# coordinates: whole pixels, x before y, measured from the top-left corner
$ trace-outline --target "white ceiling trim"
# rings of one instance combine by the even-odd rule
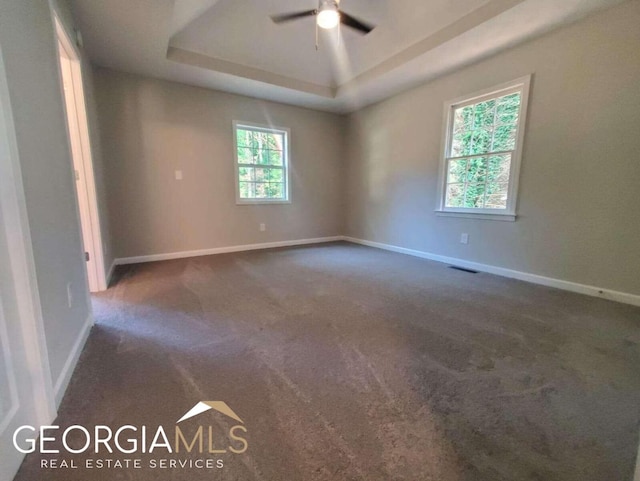
[[[200,53],[194,52],[177,47],[169,46],[167,53],[167,59],[176,62],[192,66],[254,80],[273,85],[303,92],[331,99],[335,98],[336,89],[319,85],[270,72],[260,69],[208,56]]]
[[[400,67],[434,49],[489,21],[526,0],[493,0],[461,18],[455,22],[430,35],[399,53],[385,60],[369,70],[359,75],[338,87],[337,97],[365,83],[371,82],[395,69]]]
[[[526,0],[493,0],[458,20],[385,60],[369,70],[350,79],[337,87],[320,85],[246,65],[211,56],[169,44],[166,58],[172,61],[217,72],[224,73],[328,98],[336,98],[357,88],[363,83],[375,81],[379,77],[409,62],[501,14]],[[219,0],[207,0],[211,8]],[[202,4],[204,0],[197,0],[197,2]],[[190,20],[196,20],[198,14]],[[192,2],[196,0],[180,0]]]

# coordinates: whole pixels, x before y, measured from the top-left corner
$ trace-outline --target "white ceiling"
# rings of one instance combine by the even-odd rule
[[[328,87],[335,87],[381,62],[488,2],[490,0],[434,0],[417,2],[412,0],[343,0],[342,7],[345,11],[378,27],[365,37],[348,28],[327,31],[321,30],[320,49],[315,51],[315,19],[310,17],[279,26],[274,25],[268,16],[275,13],[305,10],[317,6],[317,0],[219,0],[216,5],[173,38],[170,45],[226,60]],[[331,42],[339,43],[338,32],[343,34],[343,54],[348,60],[348,69],[340,69]],[[411,15],[395,15],[391,8],[400,12],[411,12]]]
[[[69,0],[92,61],[99,65],[144,75],[329,111],[347,112],[380,100],[418,83],[426,81],[582,17],[593,11],[614,5],[626,0],[342,0],[341,9],[377,27],[369,35],[362,36],[345,27],[340,35],[335,31],[320,31],[320,49],[316,52],[314,21],[311,17],[279,26],[270,21],[269,15],[316,8],[316,0]]]

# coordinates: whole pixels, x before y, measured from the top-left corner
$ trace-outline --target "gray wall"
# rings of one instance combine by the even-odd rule
[[[258,243],[340,235],[343,231],[343,145],[344,117],[235,95],[146,78],[99,68],[94,73],[106,170],[110,219],[114,242],[114,255],[119,258]],[[236,205],[232,120],[271,124],[291,129],[292,204],[287,205]],[[183,170],[184,181],[175,181],[174,170]],[[259,223],[266,223],[267,232],[259,232]]]
[[[96,193],[97,200],[102,242],[105,273],[108,274],[114,260],[113,245],[113,239],[109,220],[110,218],[108,210],[108,197],[105,176],[106,178],[103,150],[101,143],[100,126],[95,97],[94,87],[95,83],[94,76],[94,69],[87,59],[83,57],[82,65],[83,69],[83,81],[87,118],[89,128]]]
[[[633,1],[614,8],[365,109],[350,116],[348,138],[347,235],[355,237],[626,292],[640,294],[640,223],[637,211],[640,174],[640,2]],[[504,222],[436,217],[434,213],[437,203],[437,188],[444,102],[530,73],[534,74],[523,157],[517,222]],[[470,233],[470,245],[459,244],[460,233]]]
[[[59,377],[90,311],[70,152],[68,144],[61,87],[58,74],[57,55],[52,19],[48,2],[40,0],[0,1],[0,35],[17,138],[18,154],[22,172],[27,211],[52,378],[54,385]],[[67,283],[71,283],[74,302],[72,309],[67,306]]]

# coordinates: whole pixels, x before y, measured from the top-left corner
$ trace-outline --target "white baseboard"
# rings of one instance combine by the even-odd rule
[[[56,407],[59,407],[79,358],[90,332],[91,328],[94,324],[93,315],[90,313],[85,322],[72,348],[60,374],[54,386],[54,392]]]
[[[115,266],[121,265],[168,260],[236,252],[332,242],[345,241],[413,256],[493,274],[565,290],[633,305],[640,306],[640,295],[622,292],[529,273],[440,255],[392,245],[345,236],[333,236],[318,238],[283,241],[257,244],[241,245],[207,249],[130,257],[115,259],[110,270],[107,278],[109,282]]]
[[[533,283],[606,299],[636,306],[640,306],[640,295],[622,292],[543,276],[465,260],[381,243],[345,236],[344,240],[354,243],[400,253],[466,268]]]
[[[178,252],[138,256],[115,259],[114,265],[121,265],[168,260],[211,255],[273,248],[325,243],[344,240],[343,236],[328,237],[282,241],[266,243],[233,246]]]
[[[116,265],[116,260],[114,259],[111,264],[109,269],[106,275],[106,288],[108,288],[111,282],[114,271],[117,264]]]

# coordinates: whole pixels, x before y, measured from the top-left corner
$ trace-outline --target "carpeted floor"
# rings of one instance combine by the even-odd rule
[[[232,254],[128,266],[119,270],[117,282],[105,293],[94,297],[96,323],[62,404],[56,425],[107,425],[164,426],[172,439],[177,420],[199,401],[223,400],[242,421],[249,448],[243,453],[179,453],[115,454],[45,455],[49,458],[73,458],[79,468],[41,469],[39,455],[28,456],[16,480],[255,480],[276,481],[317,480],[508,481],[530,480],[631,481],[637,449],[640,414],[640,309],[624,305],[489,275],[455,271],[442,264],[355,245],[337,244]],[[213,426],[216,440],[238,421],[212,410],[180,424],[185,432],[196,423]],[[154,458],[221,459],[224,468],[151,468]],[[85,469],[85,459],[142,458],[141,469]],[[243,443],[223,438],[239,450]]]

